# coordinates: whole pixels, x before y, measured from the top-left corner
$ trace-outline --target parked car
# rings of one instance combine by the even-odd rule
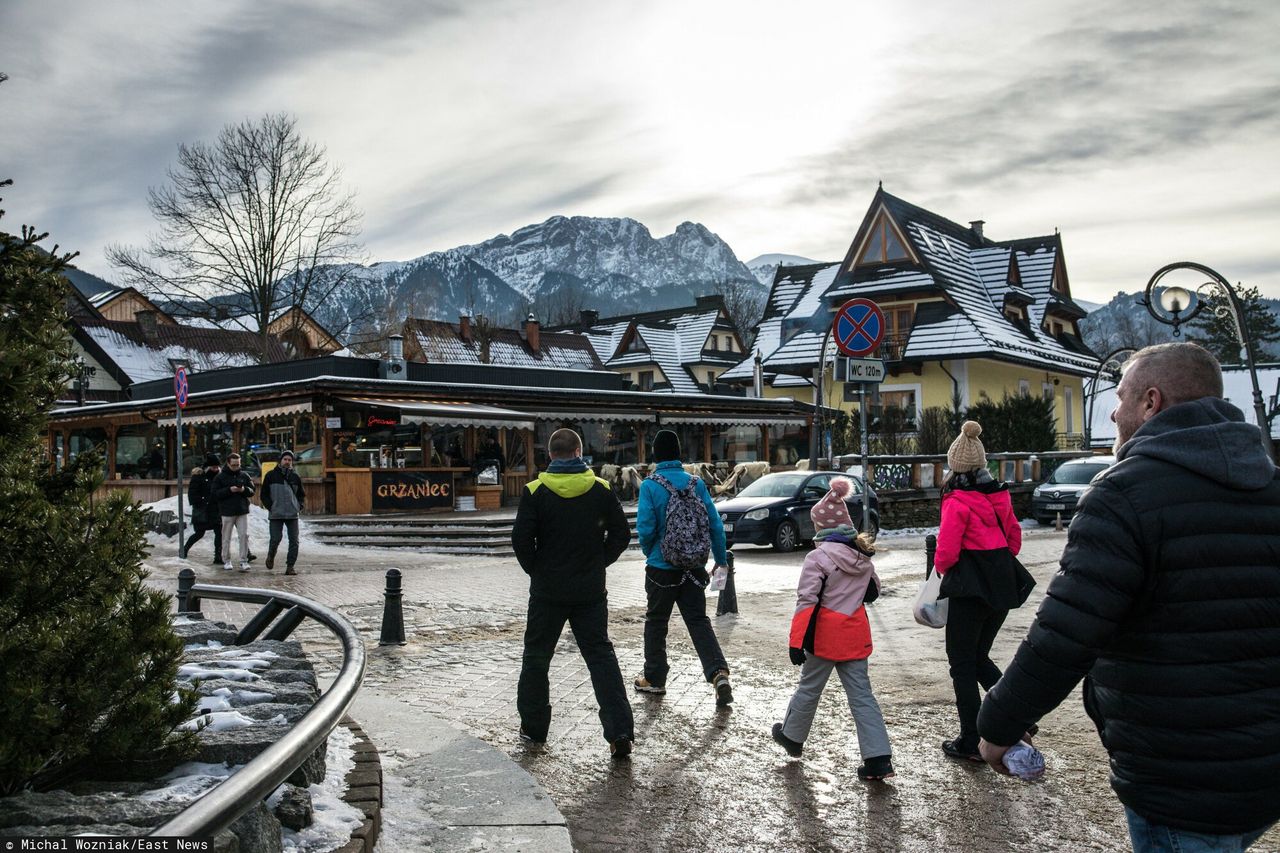
[[[767,475],[747,486],[734,497],[720,501],[716,505],[724,525],[728,545],[741,544],[771,545],[780,552],[791,552],[802,544],[812,542],[814,530],[808,511],[828,492],[832,477],[845,476],[854,483],[854,488],[846,502],[854,523],[861,528],[864,485],[860,477],[834,472],[780,472]],[[870,529],[873,534],[879,530],[878,502],[872,490],[869,495]]]
[[[1064,521],[1069,520],[1074,513],[1079,500],[1095,476],[1108,469],[1116,460],[1114,456],[1096,456],[1065,462],[1054,471],[1049,478],[1035,489],[1032,496],[1032,514],[1041,525],[1053,523],[1060,512]]]

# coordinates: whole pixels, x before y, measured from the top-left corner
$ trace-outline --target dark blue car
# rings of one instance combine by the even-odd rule
[[[780,552],[789,552],[813,539],[815,532],[808,512],[827,492],[833,477],[843,476],[852,481],[855,487],[845,503],[855,524],[861,531],[863,495],[866,490],[862,478],[837,472],[796,472],[770,473],[746,487],[734,497],[715,503],[723,522],[728,545],[741,544],[771,545]],[[878,502],[872,490],[869,496],[869,529],[874,536],[879,530]]]

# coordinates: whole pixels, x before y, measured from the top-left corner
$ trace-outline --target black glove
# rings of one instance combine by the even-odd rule
[[[873,577],[869,583],[863,601],[864,604],[870,604],[877,600],[880,594],[880,590],[879,585]]]
[[[804,664],[806,657],[805,651],[801,648],[793,647],[789,649],[789,654],[791,663],[798,666]]]

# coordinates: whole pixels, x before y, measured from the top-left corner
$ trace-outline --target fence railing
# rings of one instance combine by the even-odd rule
[[[946,455],[910,456],[877,456],[869,456],[867,477],[875,488],[882,491],[895,490],[939,488],[943,480],[946,464]],[[1013,483],[1038,482],[1044,479],[1063,463],[1071,459],[1089,457],[1092,453],[1081,451],[1050,451],[1041,453],[988,453],[988,468],[997,480]],[[843,455],[835,459],[839,471],[860,463],[860,455]]]
[[[160,836],[211,837],[230,826],[240,816],[282,784],[324,742],[349,709],[362,682],[366,661],[364,643],[355,627],[338,612],[316,602],[291,593],[267,589],[196,584],[194,571],[185,568],[179,575],[178,613],[199,613],[201,598],[263,604],[262,609],[241,629],[235,645],[250,643],[265,632],[264,640],[285,640],[307,616],[328,628],[343,644],[343,663],[332,685],[283,737],[150,834]]]

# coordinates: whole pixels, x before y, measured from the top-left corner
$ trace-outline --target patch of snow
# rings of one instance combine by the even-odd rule
[[[178,728],[189,731],[197,731],[207,729],[215,732],[240,729],[256,725],[256,721],[234,710],[219,710],[199,715],[181,724]]]
[[[303,853],[318,853],[333,850],[347,842],[352,834],[364,821],[363,813],[341,799],[346,790],[346,776],[355,766],[353,746],[355,742],[355,734],[340,725],[329,735],[326,756],[326,775],[322,782],[309,786],[313,809],[313,823],[297,833],[286,828],[282,832],[283,849]],[[282,793],[279,789],[267,799],[268,808],[274,808],[279,802]]]
[[[230,668],[221,668],[214,666],[207,666],[200,664],[185,664],[179,667],[177,675],[179,680],[196,681],[220,678],[235,681],[256,681],[261,677],[248,669]]]

